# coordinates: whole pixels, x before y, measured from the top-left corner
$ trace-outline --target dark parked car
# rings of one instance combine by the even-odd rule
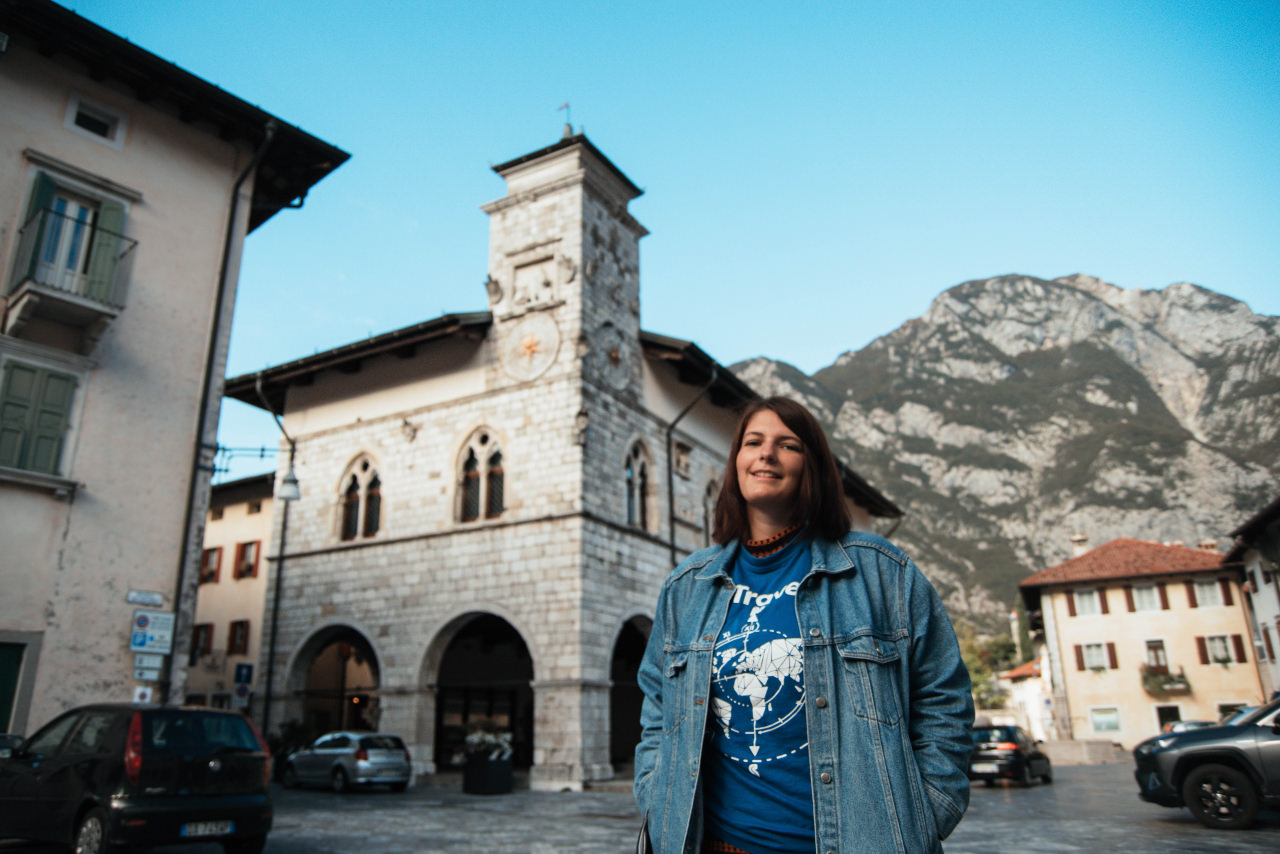
[[[21,736],[14,734],[9,734],[0,734],[0,758],[7,758],[10,754],[13,748],[17,746],[22,740]]]
[[[124,704],[84,706],[62,714],[13,749],[9,757],[0,759],[0,838],[18,838],[72,844],[78,854],[107,854],[129,848],[188,842],[218,842],[228,854],[261,854],[272,822],[273,808],[269,797],[270,755],[258,732],[244,715],[219,710]]]
[[[285,761],[282,777],[283,786],[314,785],[328,786],[338,793],[351,787],[377,784],[388,785],[394,791],[404,791],[410,781],[412,771],[409,751],[399,736],[361,731],[339,731],[324,734],[309,745],[290,755]]]
[[[988,786],[1001,779],[1012,780],[1025,787],[1030,786],[1033,779],[1037,778],[1048,784],[1053,782],[1050,758],[1039,749],[1040,742],[1032,741],[1019,726],[975,726],[973,730],[973,752],[970,759],[968,775],[971,780],[982,780]]]
[[[1253,824],[1260,806],[1280,809],[1280,698],[1225,724],[1158,736],[1141,743],[1134,748],[1135,776],[1142,800],[1170,807],[1186,806],[1206,827],[1230,829],[1249,827]]]

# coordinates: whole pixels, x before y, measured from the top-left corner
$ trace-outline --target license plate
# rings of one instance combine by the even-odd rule
[[[992,774],[997,773],[997,765],[994,763],[986,762],[972,763],[972,772],[977,773]]]
[[[228,835],[234,832],[234,821],[227,820],[223,821],[195,822],[185,824],[181,827],[180,836],[185,837],[201,837],[223,835]]]

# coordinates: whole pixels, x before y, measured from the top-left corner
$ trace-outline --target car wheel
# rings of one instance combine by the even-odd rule
[[[1053,777],[1051,765],[1047,765],[1044,773],[1040,778],[1044,784],[1053,784]]]
[[[990,778],[983,779],[984,786],[989,788],[994,786],[994,780]]]
[[[1253,825],[1258,811],[1258,795],[1250,779],[1238,770],[1225,765],[1207,764],[1195,769],[1188,775],[1183,785],[1182,793],[1184,804],[1205,827],[1223,829],[1243,829]]]
[[[331,787],[334,792],[339,793],[345,792],[348,788],[348,778],[346,772],[340,767],[333,769],[331,776]]]
[[[291,764],[284,767],[281,777],[282,786],[287,789],[297,788],[298,782],[296,770]]]
[[[390,784],[391,791],[396,792],[404,792],[407,787],[407,782],[398,782]]]
[[[118,849],[108,843],[108,817],[106,811],[98,807],[89,811],[81,820],[76,830],[73,850],[75,854],[110,854]]]
[[[1029,763],[1024,763],[1023,765],[1017,782],[1020,787],[1025,788],[1032,786],[1032,777]]]

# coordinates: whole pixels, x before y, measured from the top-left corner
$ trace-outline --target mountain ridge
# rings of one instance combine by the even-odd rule
[[[762,394],[788,394],[807,404],[824,424],[837,453],[908,512],[894,535],[930,576],[953,612],[989,629],[998,627],[1014,603],[1017,581],[1071,556],[1070,535],[1084,531],[1094,545],[1122,536],[1165,542],[1224,538],[1233,527],[1272,498],[1280,454],[1280,318],[1254,314],[1243,302],[1186,281],[1157,290],[1126,290],[1084,273],[1047,280],[1019,273],[962,282],[943,291],[921,315],[811,374],[765,356],[731,365],[732,371]]]

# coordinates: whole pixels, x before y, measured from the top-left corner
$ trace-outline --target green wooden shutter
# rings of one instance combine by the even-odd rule
[[[57,475],[77,383],[73,376],[43,370],[12,361],[6,365],[3,384],[0,388],[0,465]]]
[[[23,450],[28,431],[33,398],[38,381],[38,371],[25,365],[10,361],[5,366],[2,385],[0,389],[0,465],[16,468],[21,467]]]
[[[114,281],[117,258],[121,241],[120,236],[124,229],[125,212],[122,204],[111,201],[103,201],[100,205],[91,245],[85,296],[103,302],[112,302],[112,288]]]
[[[30,470],[51,474],[58,474],[70,418],[77,380],[72,376],[45,371],[43,386],[35,416],[31,442],[27,456],[27,466]]]
[[[56,189],[56,185],[52,178],[44,172],[37,172],[33,184],[27,212],[22,228],[31,230],[24,235],[26,239],[20,244],[30,252],[24,268],[20,267],[17,280],[12,284],[15,288],[24,281],[34,279],[39,261],[41,247],[47,224],[46,219],[38,216],[41,211],[51,208]]]

